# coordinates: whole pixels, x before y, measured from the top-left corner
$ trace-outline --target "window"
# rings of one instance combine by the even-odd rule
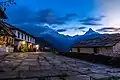
[[[23,38],[23,32],[22,34],[22,40]]]
[[[20,32],[18,32],[18,38],[20,38]]]
[[[27,40],[29,41],[29,35]]]
[[[94,53],[99,53],[99,48],[94,48]]]
[[[25,41],[26,39],[26,34],[25,36]]]
[[[80,52],[80,48],[76,48],[78,49],[78,52]]]

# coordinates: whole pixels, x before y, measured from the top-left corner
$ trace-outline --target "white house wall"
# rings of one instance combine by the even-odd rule
[[[32,37],[19,31],[17,30],[12,31],[15,33],[17,39],[23,40],[25,40],[25,41],[33,43],[35,43],[35,39]],[[21,34],[19,36],[21,37],[18,38],[18,32]],[[23,39],[22,38],[22,33],[23,35]],[[25,39],[25,34],[26,36],[26,40]],[[29,37],[29,41],[28,39]]]
[[[115,56],[115,53],[113,53],[113,47],[102,47],[97,49],[98,51],[97,52],[99,53],[95,53],[94,50],[94,48],[76,48],[72,48],[72,52],[78,52],[78,49],[79,49],[80,52],[78,53],[87,53],[92,54],[92,53],[105,55],[108,56]],[[119,43],[119,45],[120,45],[120,44]]]
[[[72,52],[78,52],[78,49],[76,48],[72,48]]]
[[[78,49],[80,50],[80,53],[94,53],[94,49],[93,48],[72,48],[72,52],[78,52]]]
[[[80,53],[94,53],[94,49],[92,48],[78,48],[80,49]]]

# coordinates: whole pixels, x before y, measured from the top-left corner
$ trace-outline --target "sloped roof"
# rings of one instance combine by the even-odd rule
[[[7,15],[5,13],[0,6],[0,18],[4,19],[8,19]]]
[[[102,36],[98,36],[94,38],[90,38],[86,40],[79,40],[81,41],[73,46],[74,47],[109,47],[113,46],[117,43],[120,42],[120,34],[109,34],[105,35],[103,34]],[[92,35],[91,34],[91,36],[92,36]]]
[[[36,38],[34,36],[23,30],[17,27],[5,22],[3,22],[6,26],[13,30],[17,30],[21,32],[26,34],[27,35],[32,36],[30,37]]]
[[[6,26],[3,22],[0,22],[0,28],[2,28],[11,36],[15,36],[15,35],[10,28]]]

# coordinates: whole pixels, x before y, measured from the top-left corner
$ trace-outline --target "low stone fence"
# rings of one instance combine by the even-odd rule
[[[14,52],[14,48],[12,47],[6,47],[0,46],[0,56],[3,55]]]
[[[10,52],[8,53],[14,52],[14,48],[12,47],[6,47],[6,52]]]
[[[0,56],[5,54],[6,51],[5,48],[1,48],[0,46]]]
[[[98,54],[99,55],[85,53],[80,53],[72,52],[69,52],[65,53],[58,53],[61,55],[70,57],[75,58],[82,59],[80,60],[85,60],[90,62],[103,64],[108,65],[110,65],[116,67],[120,67],[120,57],[115,57],[102,55]]]

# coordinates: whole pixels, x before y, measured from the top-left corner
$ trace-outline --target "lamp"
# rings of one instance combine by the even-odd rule
[[[26,42],[24,41],[22,41],[23,46]]]
[[[36,45],[36,49],[39,49],[39,45]]]

